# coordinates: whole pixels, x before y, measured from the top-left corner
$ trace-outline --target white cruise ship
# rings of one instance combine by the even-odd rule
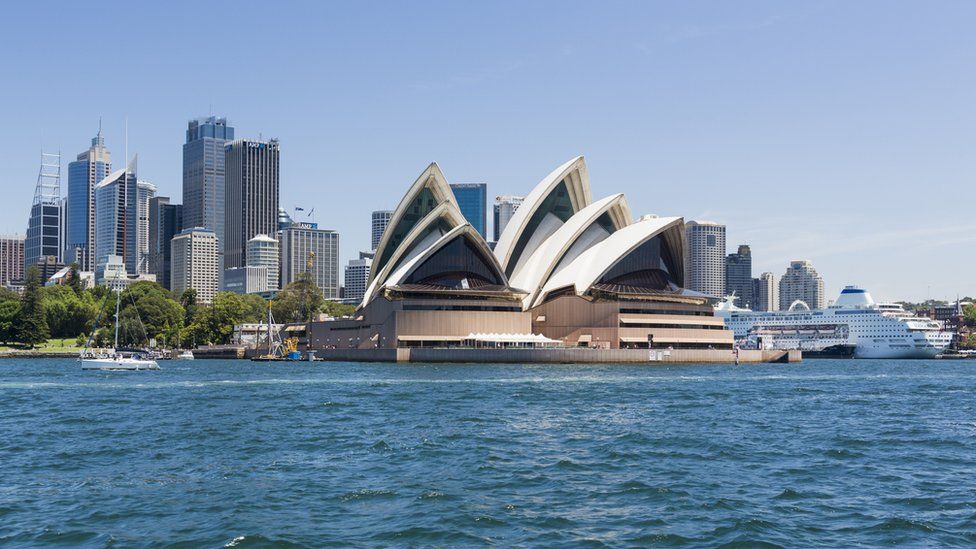
[[[940,324],[930,319],[913,315],[897,304],[876,304],[866,290],[849,285],[841,293],[837,301],[826,309],[812,310],[802,302],[794,302],[789,311],[757,312],[735,307],[730,298],[716,307],[715,314],[724,318],[728,328],[733,331],[738,343],[755,342],[768,348],[793,349],[816,351],[842,344],[855,345],[854,357],[859,358],[933,358],[947,348],[952,338],[952,332],[943,331]]]

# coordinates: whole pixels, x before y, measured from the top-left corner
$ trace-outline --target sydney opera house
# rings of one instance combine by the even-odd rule
[[[310,347],[318,349],[448,347],[469,346],[474,339],[506,345],[526,341],[541,341],[567,347],[689,349],[732,349],[733,335],[712,312],[713,297],[683,289],[685,235],[683,218],[646,215],[635,219],[623,194],[615,194],[593,201],[587,168],[583,157],[576,157],[548,174],[526,197],[492,248],[462,215],[446,179],[437,165],[432,163],[411,186],[395,210],[375,254],[367,290],[354,318],[312,323],[308,331]]]

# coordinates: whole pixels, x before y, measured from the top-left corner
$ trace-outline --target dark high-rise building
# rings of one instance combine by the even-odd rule
[[[60,262],[63,251],[62,235],[63,203],[60,194],[60,154],[42,153],[42,159],[29,218],[25,241],[24,259],[26,268],[41,261],[50,262],[49,258],[54,258],[54,262]]]
[[[246,266],[246,243],[258,234],[271,235],[278,231],[279,199],[279,143],[275,138],[267,142],[245,139],[227,143],[225,150],[225,205],[224,238],[224,269]],[[184,224],[188,224],[186,204],[184,206]]]
[[[740,245],[736,253],[729,254],[726,258],[726,292],[729,296],[733,294],[738,298],[735,305],[745,308],[751,308],[755,305],[753,284],[751,251],[749,245]]]
[[[188,227],[200,227],[215,233],[218,239],[218,249],[222,251],[224,242],[223,228],[225,219],[225,144],[234,139],[234,128],[228,125],[227,118],[210,117],[189,121],[186,133],[186,141],[183,147],[183,189],[184,225]]]
[[[81,271],[90,271],[94,269],[95,217],[94,196],[94,187],[111,173],[111,155],[105,144],[101,128],[93,139],[89,149],[77,155],[76,161],[68,163],[68,184],[64,260],[68,264],[77,262]]]
[[[170,199],[166,197],[155,197],[150,199],[149,210],[149,262],[150,272],[156,275],[158,283],[171,290],[171,239],[183,230],[183,205],[169,203]]]
[[[481,234],[483,238],[487,238],[487,185],[483,183],[476,183],[474,184],[451,184],[450,186],[458,203],[461,212],[469,223]]]

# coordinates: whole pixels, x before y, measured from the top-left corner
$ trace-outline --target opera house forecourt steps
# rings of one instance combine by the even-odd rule
[[[586,162],[581,155],[556,168],[532,189],[505,228],[494,248],[466,221],[438,164],[431,163],[408,189],[393,214],[376,251],[365,295],[353,317],[312,322],[307,325],[308,347],[323,360],[359,360],[479,362],[748,362],[799,360],[798,353],[735,350],[732,333],[712,311],[717,298],[683,288],[685,238],[683,218],[646,215],[635,220],[623,193],[593,201]]]

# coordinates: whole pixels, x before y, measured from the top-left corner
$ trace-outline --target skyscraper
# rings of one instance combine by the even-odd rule
[[[371,218],[371,250],[377,249],[384,232],[392,216],[393,212],[389,210],[381,210],[379,211],[373,211]]]
[[[188,289],[194,289],[197,293],[197,303],[210,303],[216,294],[219,282],[218,271],[217,238],[214,232],[199,228],[190,228],[182,231],[171,240],[171,278],[172,290],[178,294]]]
[[[349,261],[345,268],[344,277],[344,302],[354,304],[358,304],[363,298],[368,284],[369,276],[372,260],[368,257],[364,257],[364,254],[360,254],[360,258]]]
[[[779,310],[788,310],[795,301],[802,301],[812,309],[821,309],[825,307],[825,299],[823,278],[816,270],[810,260],[794,260],[779,281]]]
[[[261,267],[265,269],[265,276],[267,277],[266,290],[275,290],[279,289],[280,277],[280,265],[281,257],[278,241],[265,234],[259,234],[247,241],[246,248],[246,253],[247,257],[246,266],[251,267]]]
[[[504,195],[495,197],[495,202],[493,206],[493,241],[497,242],[508,223],[523,201],[525,197],[519,196]]]
[[[246,242],[258,234],[274,235],[278,228],[279,202],[279,142],[274,139],[266,142],[246,139],[242,139],[227,144],[225,148],[225,183],[224,268],[241,267],[246,265]]]
[[[686,225],[687,244],[685,262],[685,287],[692,290],[718,297],[726,296],[725,279],[725,253],[726,247],[725,226],[720,224],[708,221],[689,221]]]
[[[166,197],[155,197],[150,199],[149,212],[149,258],[150,272],[156,275],[157,281],[164,287],[170,290],[171,250],[170,242],[174,236],[183,230],[183,212],[182,205],[169,203],[170,199]]]
[[[726,295],[734,295],[738,298],[735,303],[739,306],[745,308],[752,308],[754,304],[751,251],[749,245],[740,245],[736,253],[729,254],[726,258]]]
[[[234,139],[234,128],[228,124],[227,118],[209,117],[189,121],[183,152],[183,191],[184,225],[188,227],[201,227],[214,232],[218,238],[220,249],[223,250],[224,238],[223,234],[225,197],[225,144]]]
[[[11,236],[0,236],[0,287],[5,287],[15,282],[19,282],[24,280],[24,253],[25,237],[22,235],[15,235]]]
[[[322,291],[325,298],[335,300],[339,298],[339,276],[338,271],[339,235],[336,231],[315,229],[296,225],[284,229],[280,233],[281,259],[281,283],[283,287],[299,278],[302,273],[309,272],[313,281]]]
[[[60,154],[42,153],[42,157],[25,239],[25,269],[41,261],[52,262],[49,258],[54,258],[53,263],[60,263],[63,251],[61,223],[63,218],[62,203],[60,193]]]
[[[451,184],[450,186],[458,203],[461,212],[465,218],[483,237],[487,238],[486,228],[487,226],[487,185],[483,183],[475,183],[471,184]]]
[[[96,281],[102,280],[109,256],[118,256],[122,258],[126,271],[133,274],[141,272],[138,267],[140,262],[139,237],[139,193],[137,175],[137,159],[135,156],[127,167],[113,172],[94,187],[95,213],[95,225],[94,256]],[[148,227],[146,232],[148,248]]]
[[[106,147],[100,126],[97,135],[93,138],[89,149],[77,155],[77,160],[68,164],[68,183],[64,261],[67,265],[76,261],[82,271],[94,271],[95,212],[94,201],[94,187],[111,173],[111,155]]]
[[[779,310],[779,288],[776,276],[770,272],[764,272],[757,278],[753,280],[753,284],[754,304],[752,309],[756,311],[775,311]]]
[[[136,224],[137,234],[137,268],[136,273],[150,273],[149,257],[150,253],[149,247],[150,233],[149,225],[150,217],[150,203],[156,192],[156,186],[150,182],[142,180],[137,180],[137,198],[136,202],[137,212],[137,220]]]

